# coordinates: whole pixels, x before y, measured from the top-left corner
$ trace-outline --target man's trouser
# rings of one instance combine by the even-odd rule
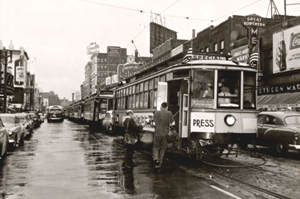
[[[167,148],[167,136],[154,136],[153,143],[153,160],[159,162],[159,166],[161,166],[163,162],[164,155]]]

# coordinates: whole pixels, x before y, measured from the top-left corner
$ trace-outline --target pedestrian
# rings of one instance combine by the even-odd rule
[[[124,128],[124,140],[126,147],[126,152],[125,156],[126,161],[124,163],[126,164],[123,166],[127,167],[130,167],[134,165],[132,158],[133,156],[135,145],[137,143],[138,139],[139,128],[134,119],[134,112],[131,110],[127,110],[126,114],[127,116],[127,118],[125,119],[123,124]]]
[[[153,139],[153,159],[155,168],[159,169],[162,165],[165,152],[166,151],[168,142],[167,141],[167,136],[169,132],[170,128],[170,125],[173,121],[172,113],[168,110],[168,106],[166,102],[161,103],[161,110],[156,112],[154,115],[155,129],[155,131]]]

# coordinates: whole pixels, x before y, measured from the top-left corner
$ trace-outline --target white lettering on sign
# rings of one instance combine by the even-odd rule
[[[214,132],[215,128],[215,114],[213,113],[192,112],[191,115],[191,132]]]

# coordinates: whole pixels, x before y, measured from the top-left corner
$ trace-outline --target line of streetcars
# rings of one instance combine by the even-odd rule
[[[35,113],[3,113],[1,114],[0,115],[0,159],[3,159],[9,150],[13,150],[18,147],[24,145],[24,140],[29,138],[32,134],[34,129],[39,127],[43,121],[43,120],[39,114]]]
[[[121,84],[111,89],[108,95],[102,93],[93,95],[69,106],[66,111],[66,116],[71,120],[86,123],[93,127],[98,127],[108,131],[118,133],[122,131],[122,123],[126,117],[126,110],[130,109],[134,111],[136,122],[144,128],[139,140],[144,143],[152,143],[152,137],[155,127],[153,120],[154,111],[159,110],[161,102],[167,102],[175,120],[175,124],[172,128],[172,141],[170,150],[183,152],[197,159],[201,159],[207,155],[220,155],[224,150],[231,151],[235,145],[243,146],[256,143],[258,133],[256,102],[257,69],[245,64],[234,62],[221,55],[188,54],[171,63],[164,62],[152,66],[127,79],[125,84]],[[276,148],[286,148],[286,142],[283,147]]]

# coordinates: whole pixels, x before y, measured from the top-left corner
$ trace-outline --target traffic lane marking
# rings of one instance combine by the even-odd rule
[[[223,193],[233,198],[238,199],[242,199],[242,198],[235,195],[225,190],[213,185],[210,185],[210,187]]]

